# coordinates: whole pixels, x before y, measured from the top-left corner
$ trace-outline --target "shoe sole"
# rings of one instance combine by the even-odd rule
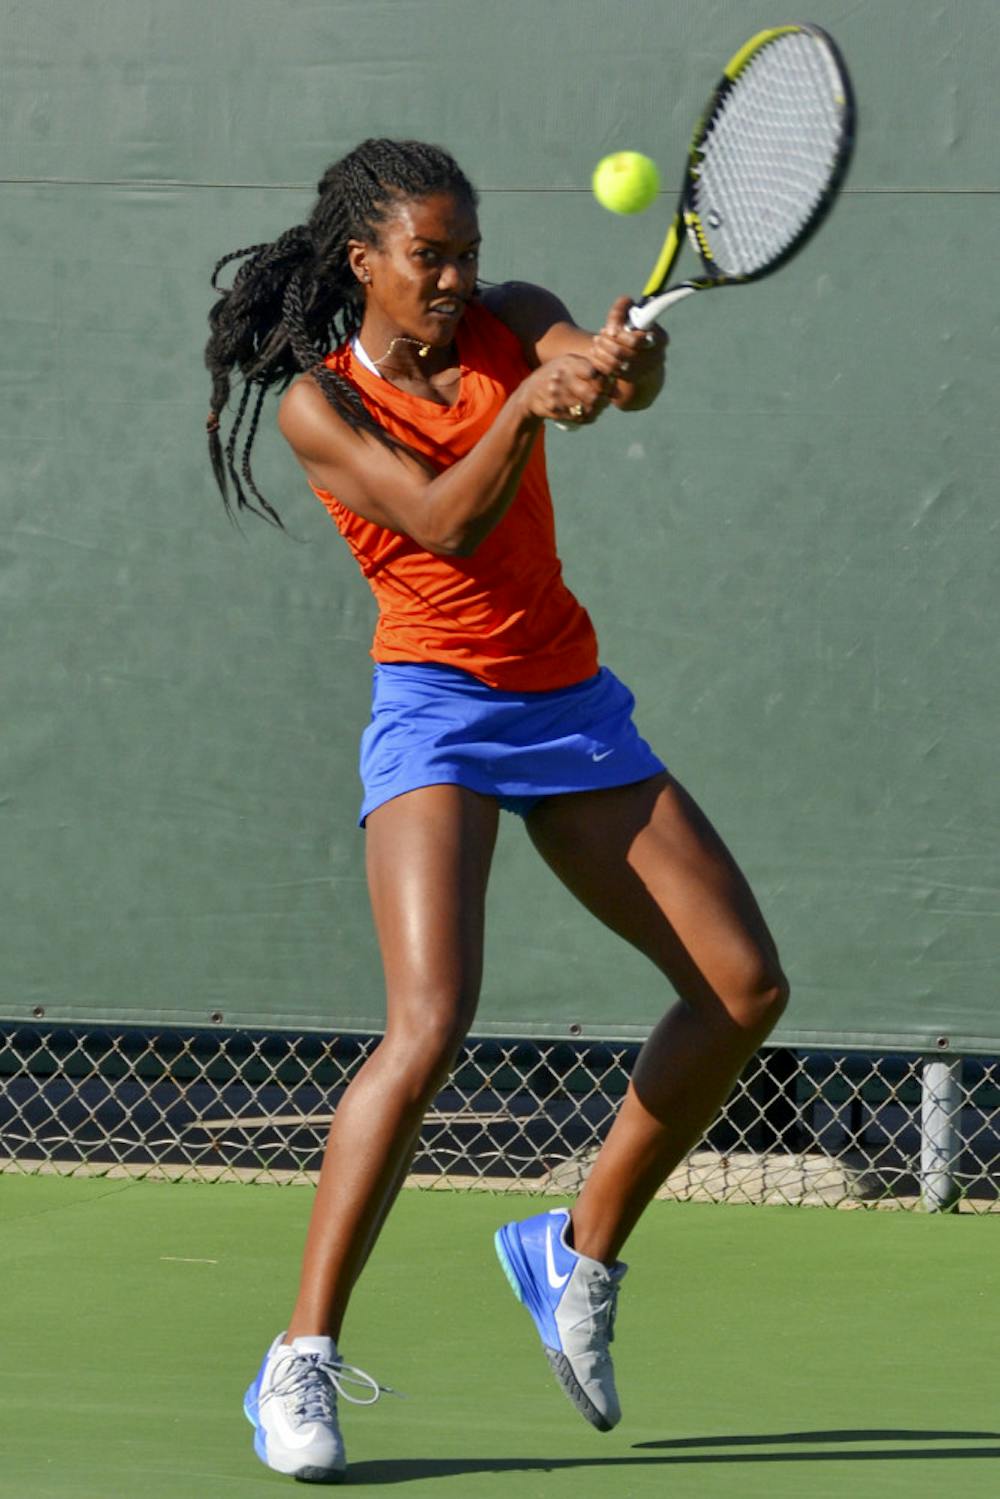
[[[613,1429],[613,1424],[595,1406],[575,1377],[569,1359],[564,1353],[549,1346],[543,1339],[542,1344],[546,1357],[562,1390],[582,1416],[598,1431],[607,1432]],[[534,1313],[525,1295],[523,1285],[512,1258],[512,1254],[508,1252],[507,1228],[500,1228],[494,1234],[494,1245],[500,1265],[518,1301],[526,1307],[535,1321]],[[511,1252],[515,1249],[513,1241],[509,1246]]]

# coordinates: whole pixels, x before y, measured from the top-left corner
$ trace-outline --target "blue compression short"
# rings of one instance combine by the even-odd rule
[[[524,816],[542,799],[554,795],[613,787],[646,779],[666,768],[632,724],[633,694],[606,667],[584,682],[552,691],[522,693],[493,689],[460,669],[432,664],[376,664],[373,687],[372,718],[361,738],[360,768],[364,792],[359,824],[382,803],[409,791],[435,784],[457,784],[497,799],[501,807]]]

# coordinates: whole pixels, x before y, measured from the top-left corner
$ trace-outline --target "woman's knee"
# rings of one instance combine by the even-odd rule
[[[392,1017],[380,1047],[384,1063],[390,1066],[415,1097],[434,1094],[445,1082],[468,1031],[475,1004],[465,1004],[460,997],[436,998],[424,996],[423,1001],[409,1004],[404,1015]]]
[[[767,961],[751,967],[726,999],[726,1006],[731,1016],[742,1028],[763,1036],[769,1033],[784,1014],[790,1000],[790,985],[778,961]]]

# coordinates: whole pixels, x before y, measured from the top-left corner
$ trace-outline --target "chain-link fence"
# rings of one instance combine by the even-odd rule
[[[332,1112],[351,1077],[378,1043],[378,1036],[324,1036],[203,1029],[176,1031],[0,1024],[0,1169],[282,1183],[314,1180]],[[752,1060],[714,1126],[665,1184],[661,1196],[715,1201],[924,1207],[990,1211],[1000,1207],[1000,1058],[816,1052],[770,1047]],[[470,1038],[425,1123],[411,1181],[421,1185],[571,1193],[581,1184],[625,1090],[637,1044]]]

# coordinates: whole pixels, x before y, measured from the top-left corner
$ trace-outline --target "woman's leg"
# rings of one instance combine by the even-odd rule
[[[384,1038],[356,1075],[339,1103],[330,1132],[307,1236],[298,1297],[287,1337],[322,1333],[337,1339],[349,1295],[406,1173],[426,1110],[445,1079],[475,1013],[481,979],[485,894],[499,815],[495,801],[457,786],[425,787],[390,801],[368,816],[366,831],[368,882],[387,988],[387,1023]]]
[[[665,774],[637,784],[606,791],[550,798],[530,814],[527,827],[538,850],[567,886],[603,922],[657,963],[679,997],[652,1032],[640,1053],[623,1104],[571,1213],[574,1248],[581,1254],[611,1265],[651,1197],[716,1115],[743,1067],[773,1027],[787,1003],[787,987],[774,942],[745,878],[709,822],[677,782]]]

